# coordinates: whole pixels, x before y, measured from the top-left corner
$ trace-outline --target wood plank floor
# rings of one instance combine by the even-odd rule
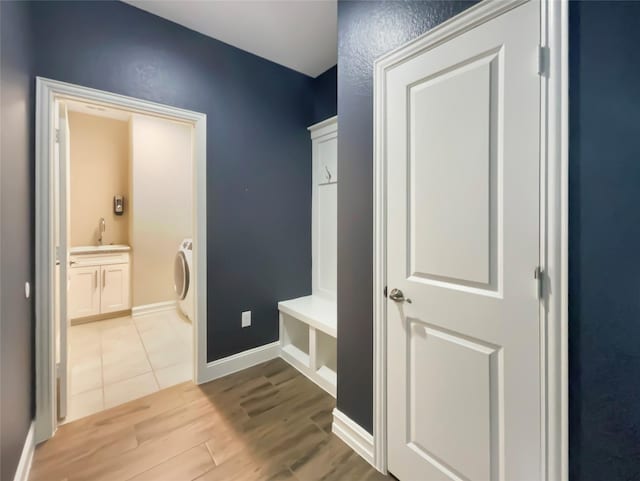
[[[62,426],[53,438],[36,449],[30,481],[123,481],[128,480],[143,481],[239,481],[276,480],[308,481],[323,480],[392,480],[378,473],[331,432],[333,399],[282,360],[277,359],[200,386],[184,383]]]

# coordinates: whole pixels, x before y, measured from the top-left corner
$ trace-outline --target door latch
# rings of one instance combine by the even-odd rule
[[[537,266],[534,270],[534,278],[537,282],[537,296],[540,300],[543,296],[543,284],[544,272],[540,266]]]

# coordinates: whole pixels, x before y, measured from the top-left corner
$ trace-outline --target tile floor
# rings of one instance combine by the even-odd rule
[[[174,310],[134,317],[128,316],[71,326],[69,336],[69,359],[70,375],[68,415],[64,422],[69,422],[191,379],[193,362],[192,347],[192,325]]]

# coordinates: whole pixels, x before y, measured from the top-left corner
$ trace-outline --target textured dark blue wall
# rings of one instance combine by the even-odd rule
[[[313,124],[334,116],[337,114],[337,66],[334,66],[316,78],[311,80],[312,84],[312,110],[310,124]]]
[[[372,428],[373,312],[372,306],[373,184],[373,62],[381,55],[416,37],[465,9],[476,2],[448,1],[338,1],[338,104],[339,126],[338,151],[339,158],[338,211],[338,390],[337,403],[340,410],[371,432]]]
[[[56,2],[39,2],[33,7],[37,75],[207,113],[207,167],[208,305],[207,358],[213,360],[276,340],[278,336],[277,301],[307,294],[311,291],[311,146],[307,128],[311,115],[310,78],[120,2]],[[241,329],[241,311],[252,310],[252,328]]]
[[[583,481],[640,480],[640,282],[640,264],[637,259],[640,246],[640,49],[640,2],[570,2],[570,200],[569,333],[570,469],[571,479]]]
[[[35,86],[32,76],[32,59],[28,4],[2,1],[0,5],[0,102],[1,127],[0,142],[0,214],[1,218],[0,235],[0,453],[0,480],[13,480],[32,417],[33,383],[32,374],[33,340],[32,324],[32,300],[25,299],[24,282],[33,280],[33,229],[32,225],[33,189],[32,177],[33,169],[33,97]]]

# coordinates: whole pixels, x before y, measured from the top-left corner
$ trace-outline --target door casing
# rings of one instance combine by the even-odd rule
[[[374,66],[374,279],[373,287],[374,315],[373,423],[374,466],[383,473],[387,473],[387,423],[386,400],[387,389],[386,314],[384,290],[386,286],[386,199],[385,114],[384,103],[386,91],[385,76],[388,70],[407,59],[446,41],[478,25],[486,22],[528,1],[539,2],[541,19],[539,68],[540,72],[540,254],[542,285],[540,304],[541,334],[541,398],[543,407],[541,433],[542,471],[547,481],[568,479],[568,189],[568,4],[566,0],[485,0],[377,60]]]
[[[36,77],[36,102],[35,225],[35,402],[35,442],[39,443],[52,437],[57,427],[56,404],[56,370],[54,316],[54,274],[55,254],[54,250],[53,155],[55,144],[54,120],[56,99],[65,98],[79,99],[91,103],[105,104],[126,110],[190,123],[193,127],[193,151],[194,246],[193,251],[195,271],[194,282],[196,300],[194,327],[194,364],[193,381],[198,384],[206,381],[207,297],[206,192],[206,114],[182,109],[99,90],[49,79]]]

